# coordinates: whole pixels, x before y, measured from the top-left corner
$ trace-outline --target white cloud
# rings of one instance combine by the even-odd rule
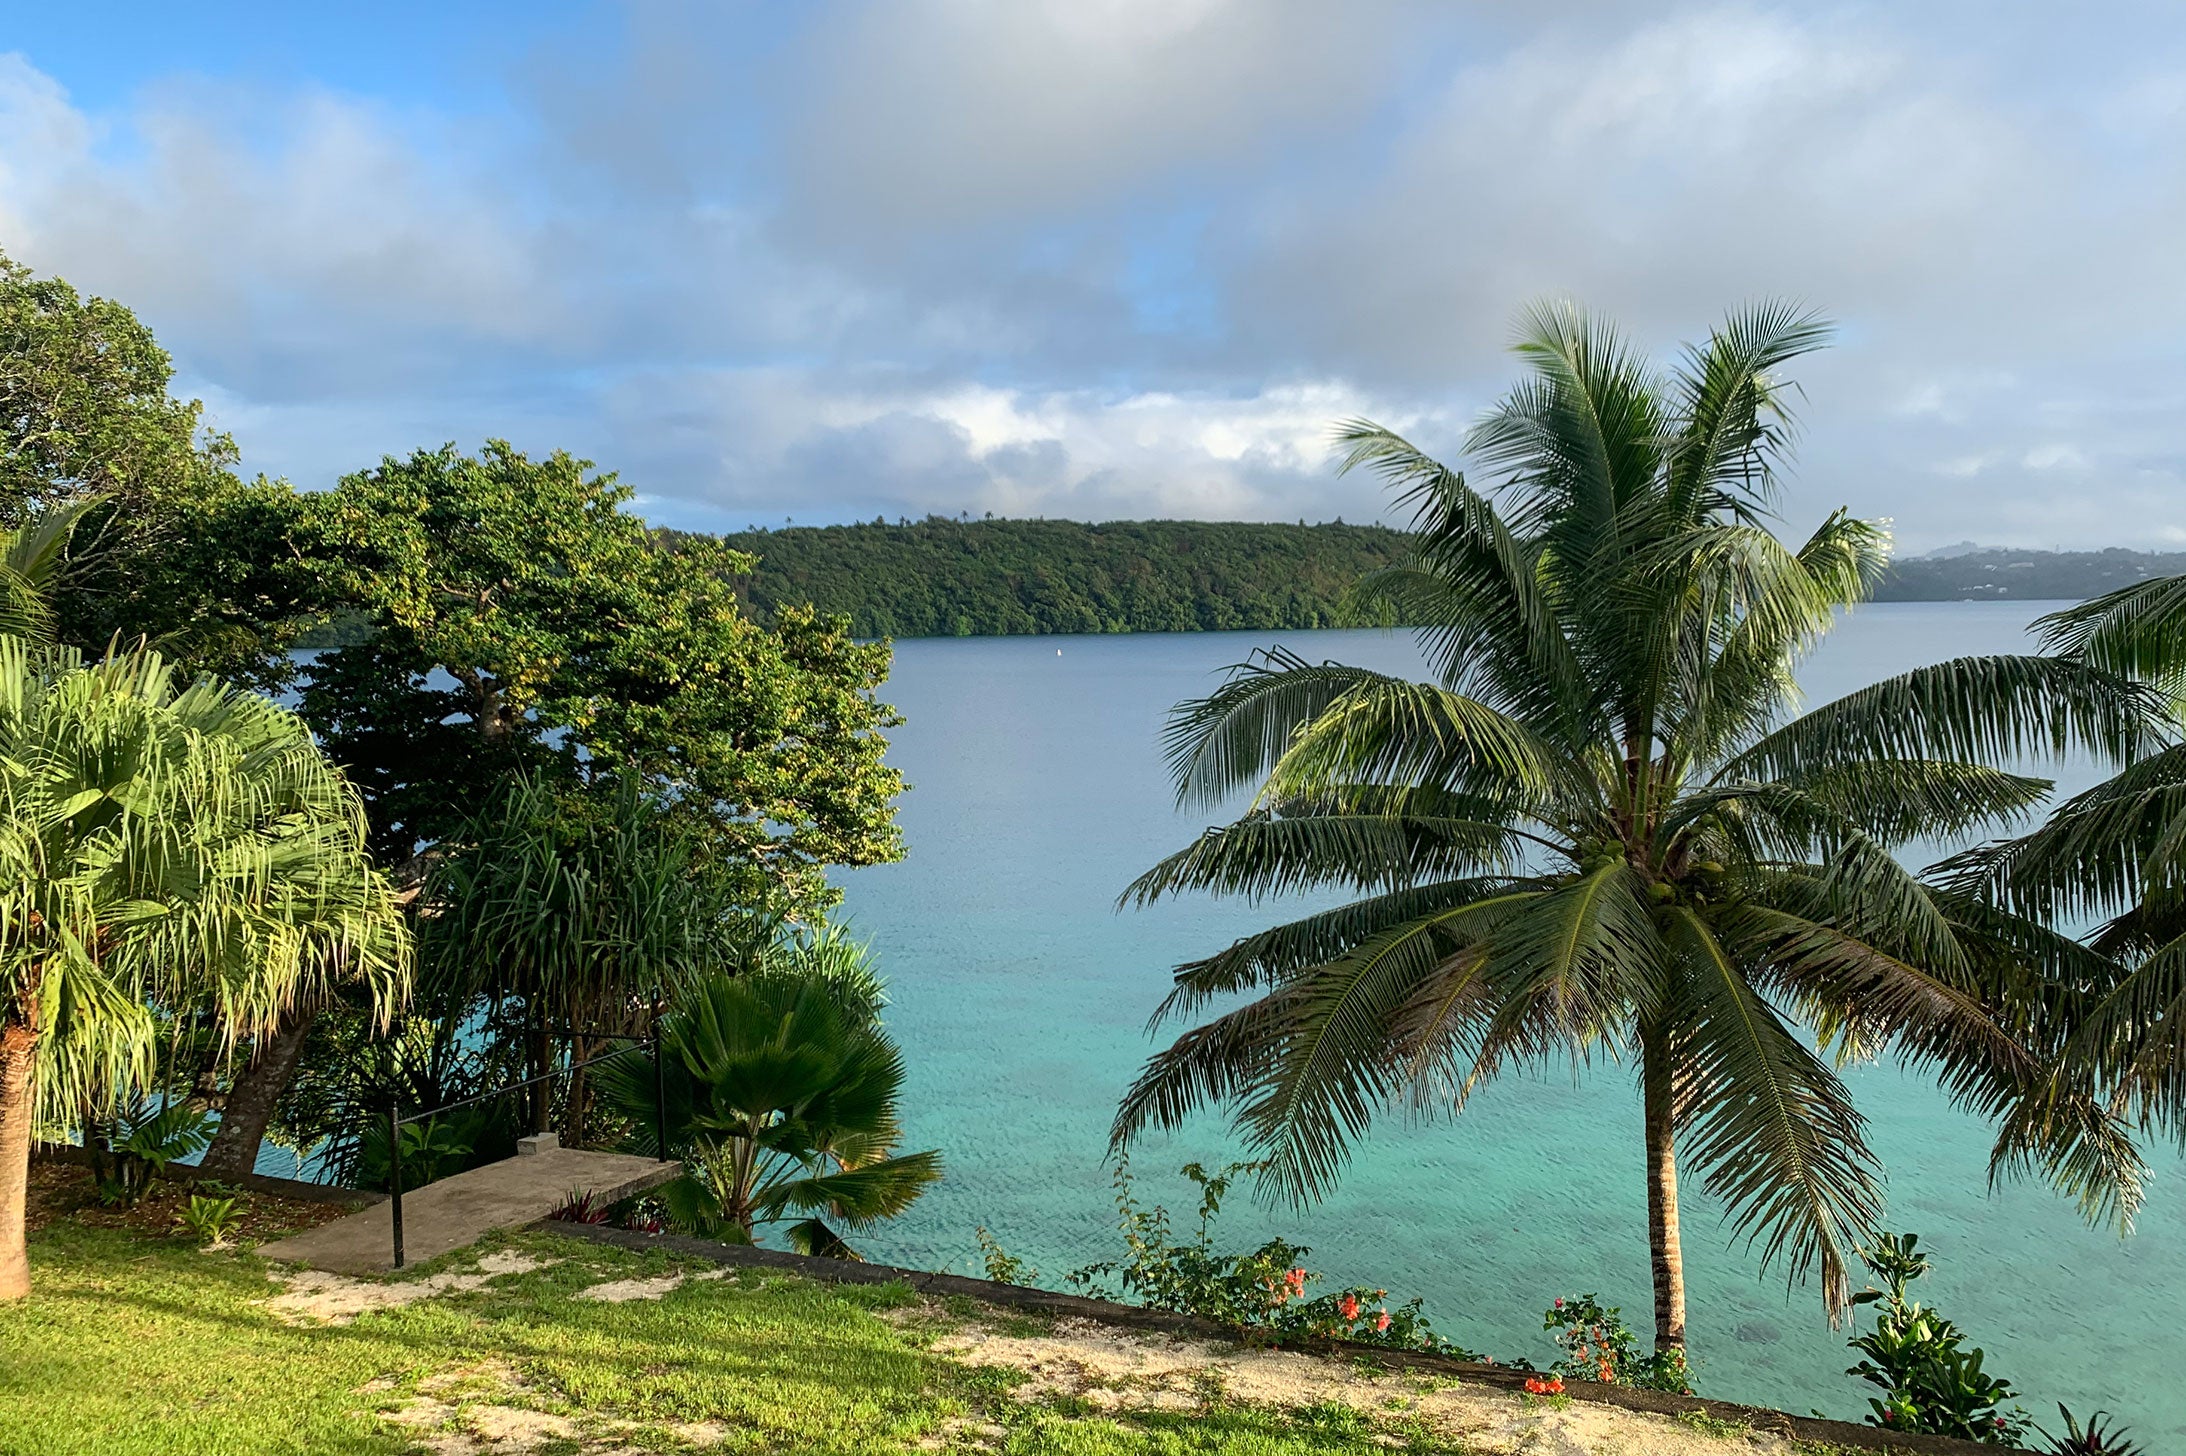
[[[964,509],[1087,515],[1367,516],[1374,484],[1331,477],[1327,427],[1353,412],[1393,419],[1445,452],[1514,367],[1500,350],[1515,307],[1542,293],[1572,293],[1667,350],[1746,296],[1790,293],[1843,319],[1840,347],[1800,367],[1808,429],[1791,524],[1836,504],[1897,519],[1907,550],[1965,537],[2124,544],[2186,527],[2186,276],[2173,257],[2186,217],[2186,30],[2159,8],[2071,28],[2028,7],[1588,7],[1548,13],[1382,0],[1334,25],[1304,0],[913,0],[806,11],[655,1],[629,9],[624,49],[522,53],[500,107],[176,81],[93,113],[25,57],[0,58],[0,247],[140,308],[255,464],[316,483],[393,450],[498,434],[595,455],[668,512],[709,519]]]

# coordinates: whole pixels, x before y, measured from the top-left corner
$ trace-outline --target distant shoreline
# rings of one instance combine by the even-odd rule
[[[761,621],[800,604],[850,618],[852,634],[860,639],[1096,635],[1215,631],[1281,632],[1404,625],[1402,603],[1385,598],[1362,602],[1353,594],[1358,582],[1402,563],[1410,547],[1409,534],[1381,525],[1167,521],[1086,522],[933,518],[739,532],[719,539],[757,559],[755,570],[737,582],[743,606]],[[2077,601],[2152,577],[2186,574],[2186,552],[2101,551],[2069,552],[1973,548],[1894,562],[1870,599],[1876,602]],[[336,647],[360,640],[361,624],[335,622],[306,635],[300,647]],[[657,537],[670,548],[694,534],[662,530]]]

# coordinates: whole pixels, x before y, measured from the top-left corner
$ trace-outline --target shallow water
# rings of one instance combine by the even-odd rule
[[[890,754],[914,785],[901,804],[909,859],[844,876],[849,914],[878,946],[896,998],[888,1016],[910,1061],[907,1147],[943,1149],[948,1175],[905,1219],[863,1241],[870,1256],[920,1267],[976,1268],[975,1226],[983,1225],[1057,1286],[1066,1270],[1116,1252],[1105,1132],[1117,1098],[1153,1045],[1143,1026],[1175,963],[1306,907],[1190,901],[1119,913],[1114,898],[1135,874],[1188,839],[1204,820],[1173,811],[1157,737],[1170,704],[1209,690],[1219,669],[1278,639],[1257,633],[902,641],[887,695],[906,715]],[[1508,1079],[1480,1093],[1460,1120],[1423,1126],[1391,1119],[1362,1149],[1338,1193],[1304,1214],[1233,1203],[1224,1243],[1240,1247],[1276,1231],[1314,1247],[1310,1263],[1337,1283],[1363,1282],[1421,1296],[1449,1337],[1501,1355],[1550,1356],[1539,1315],[1555,1294],[1594,1291],[1649,1327],[1637,1096],[1629,1073],[1611,1064],[1583,1074]],[[1986,1186],[1987,1131],[1918,1079],[1886,1066],[1849,1074],[1889,1171],[1892,1225],[1919,1231],[1939,1263],[1922,1293],[1967,1328],[2037,1417],[2054,1416],[2054,1401],[2111,1409],[2159,1449],[2186,1438],[2186,1392],[2173,1379],[2172,1299],[2186,1288],[2186,1210],[2177,1158],[2160,1154],[2150,1204],[2131,1239],[2086,1227],[2068,1202],[2036,1185]],[[1726,1238],[1715,1207],[1689,1186],[1684,1229],[1698,1383],[1706,1394],[1855,1418],[1865,1407],[1842,1333],[1828,1330],[1812,1286],[1791,1287]],[[1911,666],[1965,653],[2022,651],[2031,602],[1870,605],[1848,620],[1801,673],[1812,702]],[[1183,1211],[1191,1194],[1172,1169],[1237,1151],[1215,1121],[1137,1155],[1142,1193]],[[1302,655],[1407,672],[1418,662],[1407,635],[1326,631],[1279,638]],[[2093,776],[2068,765],[2067,788]]]

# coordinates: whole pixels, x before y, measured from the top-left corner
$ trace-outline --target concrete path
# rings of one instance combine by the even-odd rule
[[[408,1192],[403,1197],[406,1266],[467,1246],[494,1229],[520,1227],[540,1219],[575,1192],[592,1192],[596,1204],[611,1202],[662,1184],[680,1173],[680,1164],[631,1155],[550,1148],[465,1171]],[[388,1272],[392,1267],[391,1200],[302,1233],[261,1246],[255,1251],[263,1257],[330,1272],[357,1274]]]

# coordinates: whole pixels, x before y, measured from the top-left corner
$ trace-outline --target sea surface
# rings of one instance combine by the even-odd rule
[[[906,1216],[862,1241],[870,1258],[975,1273],[981,1225],[1056,1288],[1070,1269],[1119,1253],[1106,1134],[1117,1099],[1155,1044],[1145,1025],[1174,964],[1324,901],[1253,905],[1197,899],[1119,911],[1119,891],[1208,820],[1175,809],[1157,738],[1170,705],[1211,690],[1224,667],[1277,642],[1302,655],[1408,673],[1420,665],[1408,634],[1378,631],[903,640],[885,696],[905,714],[889,756],[911,781],[900,810],[910,852],[904,862],[843,874],[847,915],[876,945],[894,994],[888,1017],[909,1061],[906,1149],[942,1149],[947,1177]],[[1651,1331],[1637,1087],[1626,1067],[1507,1078],[1478,1094],[1460,1119],[1419,1123],[1392,1115],[1361,1148],[1339,1191],[1312,1210],[1264,1209],[1239,1196],[1223,1216],[1223,1244],[1244,1249],[1277,1232],[1313,1248],[1307,1263],[1338,1286],[1360,1282],[1420,1297],[1446,1336],[1501,1357],[1553,1358],[1540,1316],[1555,1295],[1594,1292]],[[1919,1293],[1967,1329],[2033,1414],[2055,1428],[2055,1402],[2112,1410],[2155,1449],[2186,1448],[2186,1384],[2178,1379],[2178,1304],[2186,1290],[2186,1163],[2159,1149],[2149,1204],[2130,1238],[2084,1224],[2069,1201],[2034,1183],[1988,1184],[1989,1131],[1916,1075],[1875,1064],[1848,1073],[1889,1174],[1889,1224],[1918,1232],[1938,1266]],[[1843,1332],[1827,1327],[1817,1290],[1761,1268],[1688,1176],[1684,1229],[1697,1386],[1718,1397],[1858,1419],[1866,1407]],[[1871,604],[1850,616],[1803,669],[1810,704],[1947,656],[2027,650],[2024,628],[2044,603]],[[1137,1150],[1139,1194],[1186,1214],[1193,1195],[1174,1169],[1240,1154],[1221,1121]],[[2093,781],[2092,766],[2065,764],[2056,774],[2066,789]]]

